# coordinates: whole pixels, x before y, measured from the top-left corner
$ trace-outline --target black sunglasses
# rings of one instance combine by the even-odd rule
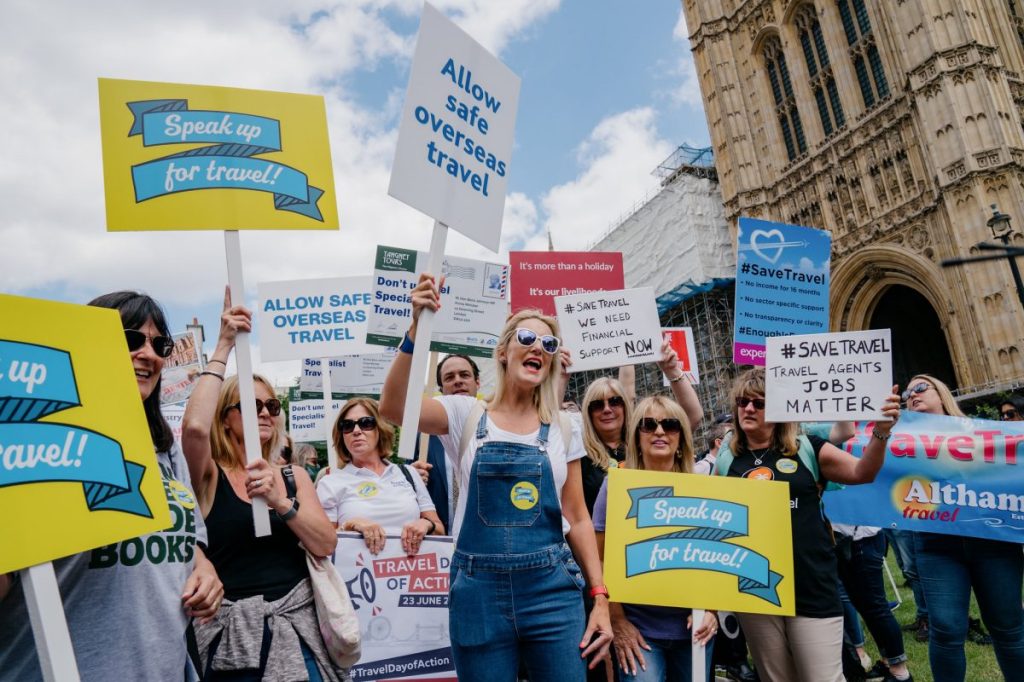
[[[560,345],[560,339],[552,335],[539,335],[532,330],[525,328],[517,328],[515,336],[518,343],[526,347],[531,347],[540,338],[542,349],[549,354],[556,354]]]
[[[162,358],[166,358],[170,356],[173,351],[174,346],[174,342],[172,338],[165,336],[157,336],[149,337],[142,331],[131,329],[125,329],[124,332],[129,351],[132,352],[136,351],[143,347],[148,339],[155,354]]]
[[[638,428],[640,432],[647,433],[652,433],[656,432],[659,425],[666,434],[679,434],[682,430],[682,426],[680,420],[673,418],[656,419],[651,417],[644,417],[639,421]]]
[[[591,413],[595,413],[603,411],[606,405],[610,408],[624,407],[625,401],[623,397],[619,396],[612,396],[606,399],[595,399],[588,404],[588,411]]]
[[[909,388],[903,392],[901,397],[905,401],[909,400],[912,395],[923,393],[933,387],[929,384],[923,381]]]
[[[744,396],[736,397],[736,406],[740,409],[745,409],[751,402],[756,410],[763,410],[765,407],[765,398],[752,398]]]
[[[1014,420],[1018,418],[1018,412],[1012,408],[1001,412],[1001,416],[1002,420]]]
[[[265,406],[270,416],[275,417],[281,413],[282,405],[278,399],[272,398],[266,401],[257,398],[255,401],[256,409],[256,413],[258,416]],[[241,409],[241,402],[237,402],[226,407],[225,412],[229,411],[232,409]]]
[[[363,432],[377,429],[377,421],[375,417],[371,416],[364,416],[357,419],[342,419],[340,424],[341,432],[347,434],[353,432],[356,426]]]

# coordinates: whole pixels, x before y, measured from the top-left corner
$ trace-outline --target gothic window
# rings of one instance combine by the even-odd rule
[[[763,54],[775,105],[775,112],[778,119],[787,153],[788,159],[792,161],[807,151],[806,143],[788,68],[779,38],[771,37],[765,44]]]
[[[1017,5],[1017,0],[1008,0],[1008,5],[1009,11],[1014,23],[1019,42],[1024,46],[1024,14],[1023,16],[1021,10]]]
[[[890,93],[880,56],[873,34],[870,20],[864,0],[836,0],[850,50],[850,54],[866,109],[889,97]]]
[[[796,24],[804,56],[810,77],[810,82],[825,135],[829,136],[835,131],[845,126],[845,117],[841,104],[821,28],[813,6],[805,5],[796,16]]]

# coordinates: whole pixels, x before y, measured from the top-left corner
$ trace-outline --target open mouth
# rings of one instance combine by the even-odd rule
[[[151,378],[152,374],[151,370],[140,369],[142,368],[136,368],[135,371],[136,378],[147,379]]]
[[[536,358],[530,358],[525,360],[523,364],[527,367],[539,371],[542,369],[542,364],[540,360]]]

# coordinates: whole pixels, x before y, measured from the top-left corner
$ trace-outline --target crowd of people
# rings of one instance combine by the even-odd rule
[[[883,561],[891,546],[917,602],[913,635],[928,642],[928,663],[935,681],[971,680],[964,653],[972,591],[1004,678],[1013,680],[1024,668],[1023,554],[1019,543],[829,524],[821,498],[831,487],[870,484],[885,463],[888,439],[902,409],[937,415],[963,415],[946,385],[930,375],[916,375],[901,396],[894,385],[860,458],[840,447],[854,433],[852,424],[836,424],[826,433],[765,419],[765,373],[760,369],[743,370],[732,385],[731,413],[708,422],[693,386],[667,344],[659,362],[671,394],[636,397],[631,367],[589,384],[578,407],[563,394],[573,353],[562,346],[557,320],[532,309],[510,315],[494,349],[496,380],[493,395],[479,400],[480,369],[468,355],[448,355],[437,366],[438,397],[423,397],[418,425],[405,425],[427,454],[409,466],[392,460],[398,423],[403,415],[419,316],[441,305],[439,282],[425,273],[411,294],[411,322],[377,401],[368,397],[349,400],[333,419],[333,444],[342,467],[319,475],[311,446],[292,443],[283,429],[282,404],[265,378],[254,375],[260,458],[247,462],[238,376],[224,376],[238,333],[251,331],[251,311],[225,300],[218,340],[185,410],[180,447],[159,410],[160,372],[174,345],[161,306],[144,294],[117,291],[90,303],[119,311],[169,504],[179,506],[174,527],[153,535],[186,548],[182,561],[121,561],[116,547],[100,548],[54,562],[79,670],[84,680],[347,680],[350,673],[333,659],[321,635],[306,559],[334,554],[338,530],[359,533],[371,555],[380,553],[391,535],[408,555],[416,555],[427,535],[455,536],[449,583],[449,628],[455,671],[461,680],[601,681],[689,681],[693,642],[706,646],[706,676],[717,663],[738,681],[821,682],[912,679],[902,631],[884,594]],[[603,567],[608,506],[607,471],[618,468],[783,481],[789,486],[796,616],[718,613],[665,606],[623,603],[605,588]],[[0,679],[42,680],[22,585],[17,574],[0,576]],[[261,498],[270,510],[270,535],[258,538],[253,531],[252,501]],[[1024,401],[1013,396],[999,406],[1001,420],[1024,420]],[[862,618],[883,658],[873,666],[864,658]],[[703,427],[707,440],[700,453],[693,434]]]

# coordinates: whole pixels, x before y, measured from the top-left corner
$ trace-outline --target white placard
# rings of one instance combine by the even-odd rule
[[[170,405],[161,405],[160,412],[170,427],[175,441],[180,445],[182,432],[183,420],[183,416],[186,408],[186,404],[174,404]]]
[[[424,5],[404,106],[388,193],[488,248],[498,252],[521,79],[429,3]]]
[[[662,328],[662,340],[668,340],[677,354],[679,368],[688,378],[691,384],[698,385],[700,380],[695,344],[692,328],[688,327]],[[663,375],[663,386],[671,386],[667,376]]]
[[[775,337],[767,338],[766,353],[766,420],[770,422],[887,420],[882,416],[881,408],[892,387],[891,346],[890,329],[851,332]]]
[[[614,291],[606,291],[555,297],[555,304],[564,346],[571,351],[573,360],[569,371],[573,372],[658,361],[661,356],[661,328],[652,287]]]
[[[266,361],[299,360],[309,357],[332,357],[358,354],[377,350],[364,344],[370,308],[370,277],[353,277],[267,282],[258,284],[258,319],[260,338],[261,360]]]
[[[294,442],[315,442],[324,441],[327,430],[327,424],[325,420],[323,400],[311,399],[312,400],[290,401],[289,406],[289,432]],[[330,420],[335,419],[345,401],[335,399],[326,418]]]
[[[457,353],[490,358],[508,314],[508,265],[445,255],[442,266],[446,286],[442,289],[441,310],[435,315],[430,350],[442,353]],[[367,342],[396,347],[411,324],[411,305],[408,294],[417,284],[420,273],[427,270],[428,253],[378,245],[373,278],[373,304],[368,326]]]
[[[379,396],[390,365],[397,350],[388,348],[384,351],[362,355],[331,359],[331,389],[333,393],[370,396]],[[322,392],[321,371],[321,359],[308,358],[304,360],[299,385],[300,392]]]

